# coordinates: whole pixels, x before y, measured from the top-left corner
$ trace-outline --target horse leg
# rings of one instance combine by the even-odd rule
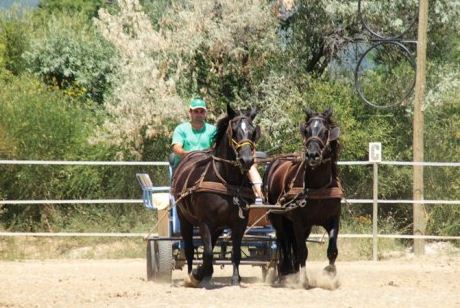
[[[338,235],[339,231],[339,216],[335,216],[330,219],[325,227],[327,232],[328,232],[329,238],[327,252],[327,256],[329,260],[329,265],[324,268],[327,273],[335,277],[336,273],[335,261],[338,255],[337,240]]]
[[[193,278],[192,274],[193,260],[194,256],[193,237],[193,225],[186,220],[181,218],[180,214],[179,216],[180,223],[181,227],[180,230],[182,238],[183,238],[184,246],[185,257],[187,262],[187,269],[189,280],[185,280],[185,284],[189,286],[196,287],[198,284],[200,282]]]
[[[184,241],[184,250],[187,263],[187,271],[189,275],[192,271],[193,261],[194,256],[193,249],[193,226],[187,222],[185,221],[181,221],[181,235]]]
[[[201,223],[199,226],[200,233],[203,243],[203,261],[202,265],[197,268],[199,269],[192,271],[192,276],[199,281],[202,281],[203,279],[210,280],[212,276],[213,272],[213,252],[211,232],[209,226],[205,223]]]
[[[241,280],[241,277],[239,273],[239,266],[241,258],[241,244],[244,233],[244,229],[242,227],[232,228],[232,258],[233,272],[231,281],[232,285],[239,285]]]
[[[296,247],[296,251],[295,255],[296,263],[295,268],[299,268],[298,275],[298,281],[304,288],[308,288],[309,284],[308,283],[308,279],[306,271],[306,262],[308,255],[308,248],[306,244],[306,240],[311,231],[311,227],[307,227],[307,231],[304,226],[299,223],[294,223],[294,231]]]
[[[290,243],[288,240],[289,236],[287,233],[286,227],[282,217],[283,216],[277,215],[271,215],[270,220],[275,230],[276,236],[276,241],[278,249],[279,258],[277,268],[279,275],[278,279],[280,282],[283,278],[285,276],[292,272],[292,261],[290,257]]]

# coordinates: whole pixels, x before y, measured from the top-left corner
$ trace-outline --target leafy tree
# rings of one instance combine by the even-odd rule
[[[169,123],[185,116],[184,101],[197,94],[205,97],[210,104],[211,110],[221,110],[225,102],[235,100],[238,96],[247,97],[255,93],[255,84],[263,79],[257,74],[270,70],[267,66],[270,53],[274,46],[276,24],[275,24],[269,8],[264,1],[177,1],[170,5],[163,15],[156,30],[138,1],[132,0],[119,1],[120,10],[114,14],[102,10],[96,24],[104,37],[116,47],[121,57],[120,81],[106,107],[110,117],[103,129],[102,140],[121,147],[136,157],[141,157],[145,141],[169,133],[170,127]]]
[[[1,58],[3,59],[2,63],[6,69],[15,74],[21,74],[25,69],[25,62],[22,56],[29,46],[29,39],[28,31],[30,27],[30,23],[28,21],[29,13],[16,11],[14,9],[1,13],[0,11],[0,46],[3,48],[0,48]]]
[[[62,13],[71,15],[80,14],[84,16],[89,19],[97,16],[97,11],[101,8],[106,6],[112,1],[100,0],[41,0],[39,4],[39,8],[44,11],[43,13],[47,15],[58,14]]]
[[[24,55],[29,71],[42,78],[47,84],[58,87],[73,97],[80,97],[102,103],[105,95],[110,91],[113,80],[113,74],[116,70],[116,63],[117,59],[115,51],[110,44],[99,38],[92,28],[77,16],[73,17],[62,15],[58,17],[52,16],[49,20],[44,34],[32,40],[31,47]]]

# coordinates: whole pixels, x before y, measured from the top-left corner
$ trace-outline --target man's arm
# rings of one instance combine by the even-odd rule
[[[182,158],[189,152],[187,151],[185,151],[182,146],[182,144],[181,144],[175,143],[177,144],[173,144],[172,149],[172,150],[174,153]]]
[[[184,131],[183,130],[181,125],[180,125],[175,128],[172,139],[172,148],[173,153],[182,158],[189,152],[184,149],[183,145],[185,141],[186,136]]]

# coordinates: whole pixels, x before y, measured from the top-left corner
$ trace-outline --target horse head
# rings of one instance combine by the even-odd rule
[[[250,109],[245,112],[238,112],[232,109],[230,105],[227,105],[227,110],[228,124],[226,132],[230,147],[231,148],[235,159],[243,172],[248,171],[254,162],[254,157],[256,148],[255,143],[260,136],[260,127],[254,125],[253,121],[257,113],[257,109],[255,108]]]
[[[340,134],[340,128],[334,125],[331,119],[332,111],[329,107],[323,113],[315,112],[309,109],[304,110],[306,114],[305,123],[300,124],[300,130],[303,137],[304,148],[305,150],[305,160],[309,166],[314,167],[321,164],[328,149],[330,149],[330,142],[337,140]]]

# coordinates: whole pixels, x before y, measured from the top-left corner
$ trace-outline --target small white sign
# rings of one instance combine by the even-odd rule
[[[369,143],[369,162],[381,162],[382,160],[382,147],[380,142],[371,142],[373,143]]]

